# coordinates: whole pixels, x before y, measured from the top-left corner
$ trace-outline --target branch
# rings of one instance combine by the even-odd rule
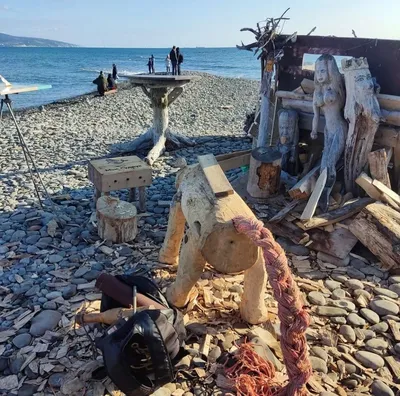
[[[258,33],[255,29],[249,28],[243,28],[239,30],[242,31],[240,32],[247,31],[252,32],[256,37],[256,38],[260,37],[259,31]]]
[[[316,29],[317,27],[316,26],[306,35],[308,36],[312,34]]]
[[[252,52],[253,48],[258,48],[258,41],[252,43],[250,44],[246,44],[248,45],[243,44],[243,41],[241,46],[237,45],[236,46],[237,49],[242,50],[246,50]]]

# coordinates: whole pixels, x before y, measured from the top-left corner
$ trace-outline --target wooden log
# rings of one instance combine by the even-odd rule
[[[396,126],[400,126],[400,111],[398,111],[382,109],[381,112],[383,120],[385,123]]]
[[[278,193],[280,188],[280,181],[282,154],[275,148],[258,147],[258,148],[252,151],[250,160],[249,177],[247,187],[247,191],[252,197],[259,198],[266,198],[274,195]]]
[[[372,178],[377,180],[383,183],[386,187],[391,188],[390,180],[389,175],[387,169],[389,160],[388,162],[387,154],[385,149],[381,149],[376,151],[368,153],[368,160],[371,174]]]
[[[198,156],[198,160],[200,165],[211,188],[215,197],[220,198],[233,194],[233,189],[231,185],[222,170],[213,154]]]
[[[313,112],[313,107],[312,102],[311,102],[307,100],[284,99],[282,99],[282,107],[285,109],[290,109],[298,111],[312,114]]]
[[[380,107],[374,90],[374,86],[369,69],[368,63],[366,58],[353,59],[347,60],[342,60],[342,65],[346,86],[346,94],[345,117],[349,122],[349,129],[346,142],[345,153],[345,186],[347,192],[357,193],[356,188],[355,181],[362,171],[368,160],[368,155],[372,148],[381,117]]]
[[[354,215],[360,211],[366,206],[374,201],[370,198],[361,198],[347,203],[340,208],[323,214],[313,218],[311,220],[307,221],[301,225],[304,230],[307,230],[318,227],[323,227],[340,221],[348,218]]]
[[[315,186],[318,177],[318,173],[320,168],[319,164],[309,172],[296,184],[291,188],[288,192],[292,199],[304,199],[308,198],[311,194]]]
[[[309,94],[313,94],[313,93],[315,89],[314,81],[309,79],[304,78],[301,83],[301,87],[304,92],[304,93]]]
[[[137,211],[134,205],[109,196],[101,196],[97,202],[96,211],[98,226],[98,233],[100,238],[106,240],[116,243],[122,243],[131,241],[137,236]]]
[[[393,189],[400,194],[400,143],[394,148],[393,153],[393,181],[394,181],[393,185]],[[399,137],[400,135],[400,130],[399,132]]]
[[[398,269],[400,266],[400,213],[389,207],[380,203],[376,203],[366,206],[349,226],[350,231],[357,237],[359,241],[371,251],[374,255],[378,257],[384,267],[388,269]]]

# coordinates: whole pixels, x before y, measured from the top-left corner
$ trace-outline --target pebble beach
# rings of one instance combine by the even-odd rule
[[[96,382],[91,380],[92,373],[102,362],[101,354],[93,354],[92,345],[83,328],[75,327],[75,313],[99,311],[101,294],[94,287],[95,280],[103,272],[118,274],[134,272],[152,276],[163,290],[175,279],[176,268],[158,263],[157,257],[167,229],[169,204],[175,191],[176,160],[183,156],[189,164],[196,162],[197,155],[212,153],[216,155],[251,148],[251,140],[242,132],[246,115],[254,110],[258,98],[259,82],[250,80],[224,78],[200,73],[201,78],[187,86],[183,94],[170,108],[170,128],[194,139],[196,146],[167,152],[153,166],[153,184],[147,188],[147,211],[138,221],[139,233],[134,241],[118,245],[103,241],[97,235],[92,185],[87,178],[87,164],[90,159],[112,156],[113,144],[133,140],[152,125],[152,113],[148,99],[140,89],[124,84],[117,94],[101,98],[90,95],[16,113],[22,131],[44,182],[56,206],[57,217],[47,205],[44,211],[39,207],[11,119],[7,115],[0,126],[0,394],[20,396],[122,395],[110,380]],[[399,316],[400,276],[391,276],[380,268],[373,256],[365,258],[352,253],[347,261],[338,259],[329,263],[305,246],[294,245],[286,239],[277,238],[285,251],[311,317],[307,338],[313,372],[308,388],[312,394],[324,396],[394,395],[398,392],[400,345]],[[287,378],[279,341],[281,336],[276,301],[268,284],[265,298],[270,320],[258,326],[251,326],[240,320],[239,307],[243,290],[243,274],[222,275],[207,266],[189,306],[182,310],[188,333],[186,348],[189,354],[178,363],[179,372],[176,381],[159,389],[153,396],[220,396],[237,394],[218,363],[229,352],[234,352],[245,339],[253,341],[257,354],[272,362],[281,379]],[[259,219],[267,219],[273,207],[257,205],[252,207]],[[101,335],[103,327],[91,324],[87,329],[92,339]],[[227,172],[228,179],[233,182],[245,171],[238,169]],[[127,201],[128,191],[120,191],[113,194]],[[210,342],[205,350],[204,341]]]

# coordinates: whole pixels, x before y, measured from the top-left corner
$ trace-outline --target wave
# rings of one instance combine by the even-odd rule
[[[145,73],[145,71],[140,71],[122,70],[118,70],[118,75],[122,77],[127,76],[131,76],[139,74]],[[101,70],[100,69],[90,68],[82,68],[78,70],[82,72],[100,73]],[[103,73],[105,74],[109,73],[112,73],[112,70],[110,69],[102,69]]]

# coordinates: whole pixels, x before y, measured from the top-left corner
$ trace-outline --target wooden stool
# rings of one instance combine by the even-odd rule
[[[139,194],[139,210],[143,213],[146,209],[146,194],[145,187],[151,185],[152,181],[152,168],[143,161],[138,156],[128,156],[124,157],[108,158],[90,161],[88,168],[88,174],[89,180],[95,185],[95,203],[102,194],[108,195],[109,192],[124,189],[130,189],[129,196],[129,202],[135,201],[136,195],[136,189],[138,186]]]

